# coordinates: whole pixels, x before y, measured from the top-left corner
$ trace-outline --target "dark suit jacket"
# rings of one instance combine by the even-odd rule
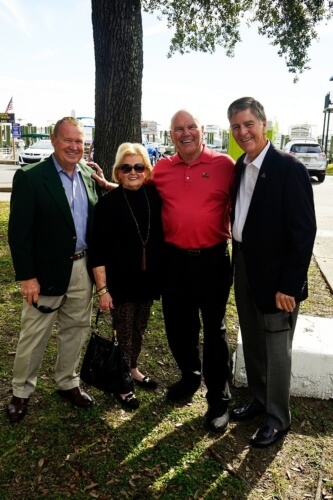
[[[290,155],[278,150],[271,144],[262,164],[253,194],[242,235],[244,256],[249,283],[256,304],[263,313],[273,313],[278,311],[275,305],[275,295],[277,291],[295,297],[297,303],[303,300],[308,296],[307,281],[307,271],[311,259],[316,230],[316,224],[312,186],[309,176],[303,164]],[[241,155],[236,164],[236,192],[239,187],[243,162],[245,155]],[[234,219],[234,208],[232,214],[232,223]]]
[[[41,287],[41,295],[62,295],[66,293],[70,279],[73,262],[72,258],[75,252],[76,234],[70,207],[61,181],[51,156],[45,161],[18,169],[13,179],[13,185],[10,206],[8,237],[15,273],[16,280],[25,280],[37,277]],[[91,177],[92,169],[81,162],[80,167],[88,198],[88,241],[93,219],[93,208],[97,200],[97,196],[94,181]]]

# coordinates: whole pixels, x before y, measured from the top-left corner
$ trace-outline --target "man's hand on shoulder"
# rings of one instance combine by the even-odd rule
[[[113,189],[119,185],[115,183],[110,182],[105,179],[103,171],[96,162],[87,162],[87,165],[95,169],[97,173],[93,173],[91,176],[97,183],[101,188],[107,191],[109,191]]]

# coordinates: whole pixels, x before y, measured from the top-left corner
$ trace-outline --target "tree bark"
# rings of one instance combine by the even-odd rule
[[[141,5],[141,0],[92,0],[92,18],[95,60],[95,140],[94,157],[96,162],[103,168],[105,177],[111,179],[112,168],[118,146],[124,142],[141,142],[141,108],[143,61],[143,39]]]

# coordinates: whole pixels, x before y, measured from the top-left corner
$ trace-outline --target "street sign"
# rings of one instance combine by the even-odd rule
[[[0,113],[0,123],[14,123],[15,121],[15,114],[13,113]]]
[[[141,132],[146,135],[157,134],[158,124],[156,121],[141,121]]]
[[[18,123],[12,123],[11,134],[12,132],[12,137],[19,138],[21,137],[21,125]]]

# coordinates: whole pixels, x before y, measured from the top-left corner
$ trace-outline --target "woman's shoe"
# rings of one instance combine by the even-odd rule
[[[145,376],[141,381],[134,379],[135,383],[141,387],[147,389],[156,389],[158,385],[158,383],[152,379],[147,376]]]
[[[116,399],[125,407],[131,409],[131,410],[139,408],[139,402],[136,397],[136,395],[132,392],[131,392],[124,397],[124,398],[119,394],[115,394]]]

